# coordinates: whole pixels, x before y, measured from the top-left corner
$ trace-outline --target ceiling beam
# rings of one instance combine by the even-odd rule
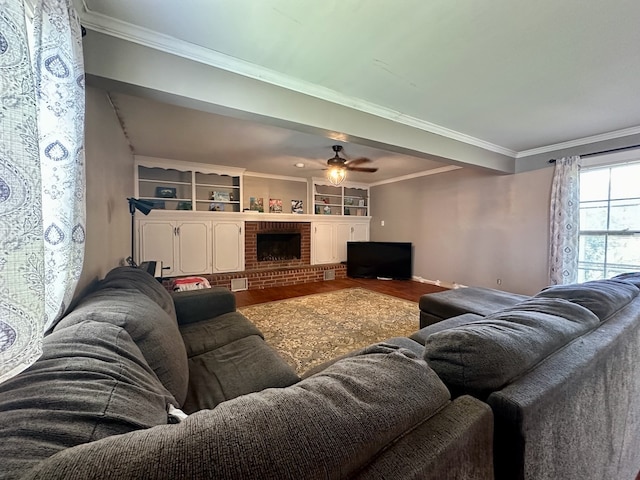
[[[323,136],[341,141],[357,143],[394,152],[411,155],[462,167],[476,167],[503,173],[515,173],[515,159],[511,157],[397,122],[251,78],[109,35],[90,31],[83,41],[87,82],[95,86],[148,97],[186,107],[260,122]]]

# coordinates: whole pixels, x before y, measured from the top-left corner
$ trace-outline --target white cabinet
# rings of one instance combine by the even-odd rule
[[[209,222],[201,221],[182,221],[177,223],[176,233],[177,263],[181,275],[186,275],[202,273],[209,273],[211,264],[211,227]]]
[[[347,242],[352,241],[368,241],[369,237],[369,223],[368,219],[359,221],[347,221],[341,219],[337,221],[320,221],[312,223],[312,250],[313,264],[334,263],[338,263],[347,260]]]
[[[140,220],[138,224],[139,238],[139,262],[154,260],[161,263],[163,270],[162,276],[188,275],[209,273],[211,269],[211,224],[207,221]]]
[[[314,222],[312,224],[312,236],[313,264],[335,263],[337,260],[336,247],[337,243],[336,232],[336,226],[334,223]]]
[[[244,243],[243,222],[239,221],[214,221],[212,229],[213,233],[213,272],[235,272],[244,270]]]
[[[175,245],[175,226],[174,222],[166,221],[139,221],[137,238],[139,246],[138,263],[146,261],[157,261],[163,267],[162,276],[170,276],[175,275],[176,260]]]
[[[244,267],[244,238],[242,221],[228,220],[215,221],[195,218],[178,220],[138,219],[139,262],[154,260],[162,263],[163,276],[177,276],[242,271]]]

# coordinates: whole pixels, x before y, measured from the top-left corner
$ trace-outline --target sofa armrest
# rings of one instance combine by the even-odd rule
[[[236,310],[236,302],[234,294],[224,287],[214,287],[205,289],[184,291],[171,293],[175,306],[177,320],[179,325],[184,325],[210,319]]]
[[[469,396],[460,396],[437,414],[425,420],[413,430],[409,432],[354,477],[354,480],[379,480],[391,478],[432,480],[451,479],[478,480],[494,480],[493,445],[493,415],[489,405]]]
[[[124,480],[144,478],[295,479],[327,479],[350,478],[373,461],[407,432],[450,405],[449,392],[424,361],[411,358],[398,350],[377,344],[359,356],[343,359],[319,374],[287,388],[272,388],[221,403],[216,408],[195,413],[179,424],[159,426],[80,445],[64,450],[40,463],[22,478]],[[421,442],[438,442],[438,438],[425,434],[415,440]]]

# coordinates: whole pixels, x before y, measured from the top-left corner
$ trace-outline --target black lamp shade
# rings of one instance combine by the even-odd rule
[[[136,209],[145,215],[148,215],[153,208],[153,203],[148,201],[132,198],[128,198],[129,205],[130,209],[130,213],[133,214]]]

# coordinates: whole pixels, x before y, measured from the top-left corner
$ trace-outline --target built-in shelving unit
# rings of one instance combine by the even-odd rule
[[[136,189],[136,196],[141,199],[153,202],[155,210],[217,211],[222,212],[242,212],[242,169],[177,161],[172,160],[138,156],[135,163]]]
[[[368,186],[348,183],[336,186],[314,179],[313,186],[313,198],[314,214],[321,215],[369,216],[369,190]]]

